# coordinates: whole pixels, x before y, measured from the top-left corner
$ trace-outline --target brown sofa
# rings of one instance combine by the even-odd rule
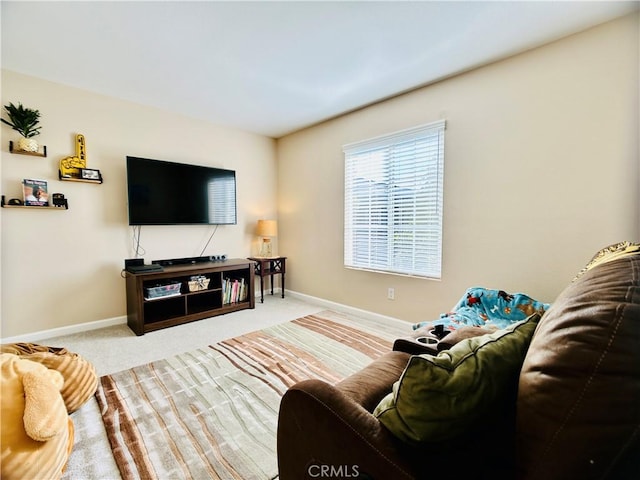
[[[379,480],[432,478],[593,479],[640,479],[640,253],[636,252],[603,259],[601,255],[563,291],[538,323],[520,371],[511,410],[501,410],[469,428],[467,433],[452,439],[415,444],[405,443],[390,432],[372,412],[403,374],[411,355],[400,351],[391,351],[336,386],[318,380],[299,382],[287,391],[281,402],[277,437],[280,480],[298,480],[306,478],[354,478]]]

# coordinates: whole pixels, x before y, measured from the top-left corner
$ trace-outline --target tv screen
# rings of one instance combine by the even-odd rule
[[[201,224],[222,225],[237,224],[235,171],[209,167],[127,156],[128,211],[129,217],[129,225],[172,225]]]

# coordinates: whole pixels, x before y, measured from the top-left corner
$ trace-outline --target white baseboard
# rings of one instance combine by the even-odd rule
[[[290,290],[286,290],[285,294],[292,297],[333,310],[377,321],[392,322],[400,322],[403,326],[412,325],[412,323],[405,320],[379,314],[373,312],[342,304],[311,296]]]
[[[127,324],[127,316],[118,317],[62,327],[10,337],[2,338],[0,343],[12,343],[27,342],[34,343],[46,339],[50,339],[60,336],[86,332],[115,325]],[[329,309],[348,314],[350,314],[377,321],[392,322],[400,322],[404,325],[410,325],[410,322],[396,318],[387,316],[345,305],[289,290],[285,290],[285,295]],[[277,287],[274,291],[274,295],[281,293],[281,289]],[[255,296],[259,298],[259,294]]]
[[[34,343],[45,339],[49,339],[60,336],[86,332],[89,331],[116,325],[124,324],[128,321],[126,315],[109,319],[100,320],[46,330],[10,337],[2,338],[2,343],[16,343],[25,342]]]

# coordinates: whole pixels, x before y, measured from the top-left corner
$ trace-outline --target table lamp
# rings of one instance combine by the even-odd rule
[[[260,257],[272,257],[273,253],[271,237],[277,237],[277,221],[273,220],[259,220],[257,225],[257,229],[256,231],[258,236],[262,237],[262,241],[260,249]]]

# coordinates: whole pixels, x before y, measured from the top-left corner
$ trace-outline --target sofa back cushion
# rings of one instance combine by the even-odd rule
[[[585,272],[564,290],[541,320],[525,359],[519,381],[517,408],[517,466],[520,478],[550,480],[563,478],[632,478],[640,472],[640,301],[640,253],[597,265]]]

